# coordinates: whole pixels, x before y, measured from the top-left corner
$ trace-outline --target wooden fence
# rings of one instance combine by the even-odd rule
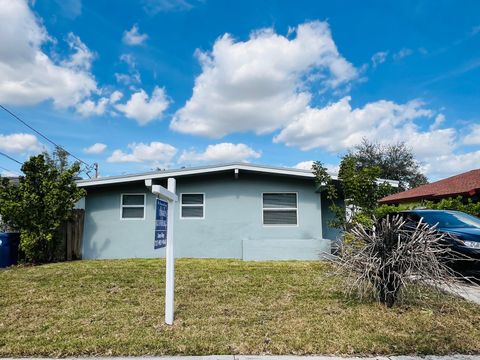
[[[77,260],[81,259],[82,253],[82,247],[83,231],[85,212],[83,209],[75,209],[73,215],[72,219],[64,224],[61,229],[61,233],[65,250],[65,260],[69,261],[73,260]]]

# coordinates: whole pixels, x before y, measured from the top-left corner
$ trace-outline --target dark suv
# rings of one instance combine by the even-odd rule
[[[458,260],[451,266],[458,270],[462,270],[471,273],[480,274],[480,219],[465,213],[459,211],[443,210],[435,210],[423,209],[421,210],[412,210],[402,211],[398,213],[412,221],[419,222],[423,218],[423,222],[432,226],[436,225],[437,231],[453,235],[446,238],[450,246],[457,252],[468,257],[472,260]]]

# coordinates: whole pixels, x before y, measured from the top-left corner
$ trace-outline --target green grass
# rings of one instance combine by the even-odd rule
[[[228,260],[203,260],[184,259],[176,261],[176,319],[173,327],[164,326],[164,261],[158,260],[81,261],[11,269],[0,272],[0,356],[32,356],[206,354],[410,354],[480,353],[480,307],[450,296],[438,296],[428,293],[421,299],[404,303],[392,309],[370,302],[363,303],[347,296],[338,277],[328,276],[331,264],[319,262],[247,262]]]

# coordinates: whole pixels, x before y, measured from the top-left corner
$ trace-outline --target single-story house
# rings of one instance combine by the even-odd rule
[[[470,198],[474,201],[480,201],[480,169],[476,169],[441,180],[427,184],[405,191],[387,196],[379,200],[379,203],[384,204],[414,204],[418,203],[420,204],[424,201],[438,201],[442,199],[456,197],[460,196],[464,198]]]
[[[83,259],[129,258],[138,257],[144,258],[163,257],[166,249],[154,250],[155,204],[156,196],[151,192],[149,185],[163,185],[166,189],[168,177],[176,179],[176,191],[179,200],[175,205],[174,232],[175,246],[175,257],[218,258],[228,258],[256,260],[279,259],[317,259],[331,253],[331,241],[337,239],[339,231],[328,226],[329,219],[334,215],[328,210],[329,205],[317,188],[313,172],[305,170],[256,165],[241,163],[223,165],[185,168],[174,170],[157,171],[142,174],[107,177],[77,181],[78,186],[86,190],[83,244]]]

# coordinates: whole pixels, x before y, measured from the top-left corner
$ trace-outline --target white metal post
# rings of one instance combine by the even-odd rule
[[[174,316],[174,230],[174,219],[175,201],[169,201],[168,208],[167,234],[166,255],[166,277],[165,300],[165,320],[166,324],[171,325],[173,324]],[[175,178],[168,178],[168,190],[172,193],[176,194],[176,182]]]

